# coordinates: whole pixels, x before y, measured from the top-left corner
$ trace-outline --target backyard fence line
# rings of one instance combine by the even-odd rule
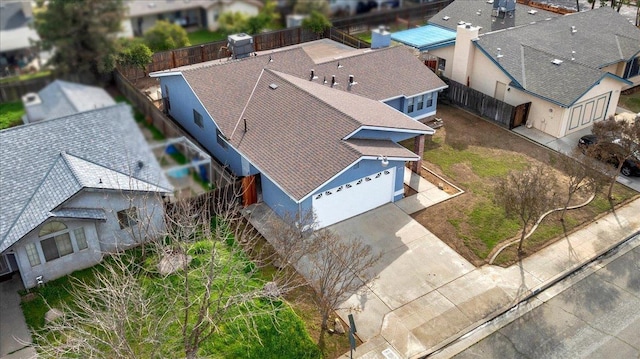
[[[49,75],[29,80],[12,82],[0,84],[0,103],[21,101],[21,99],[25,94],[39,91],[54,80],[53,75]]]
[[[378,26],[397,22],[404,19],[409,24],[414,23],[417,25],[422,25],[430,18],[450,4],[454,0],[441,0],[439,1],[433,1],[395,9],[384,9],[350,17],[337,19],[332,20],[332,24],[335,29],[347,32],[348,34],[362,32]]]
[[[227,50],[227,40],[222,40],[214,42],[154,53],[151,62],[144,68],[132,66],[118,66],[118,70],[128,79],[132,81],[146,77],[151,72],[162,71],[182,66],[186,66],[227,58],[231,55]],[[254,46],[254,51],[265,51],[312,41],[324,38],[329,38],[356,48],[370,47],[368,43],[335,29],[329,30],[322,33],[318,33],[299,27],[292,28],[257,34],[253,36]]]
[[[174,121],[165,114],[162,110],[157,107],[155,102],[139,90],[121,73],[117,69],[114,72],[114,80],[118,89],[145,118],[146,123],[152,126],[162,133],[165,138],[173,138],[184,137],[190,140],[194,144],[200,147],[205,152],[209,153],[202,145],[185,131]],[[235,181],[232,175],[230,175],[224,167],[212,158],[210,169],[211,173],[206,173],[211,184],[218,186],[224,186]]]

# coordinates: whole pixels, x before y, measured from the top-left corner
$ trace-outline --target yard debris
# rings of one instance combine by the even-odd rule
[[[63,314],[60,310],[55,308],[51,308],[45,315],[45,323],[49,323],[54,321],[59,318],[63,316]]]
[[[334,323],[334,332],[337,334],[345,334],[346,331],[345,330],[344,326],[339,318],[335,318]]]
[[[167,275],[171,274],[180,269],[185,265],[189,265],[193,257],[188,255],[183,254],[171,253],[166,253],[158,264],[158,270],[161,275]]]

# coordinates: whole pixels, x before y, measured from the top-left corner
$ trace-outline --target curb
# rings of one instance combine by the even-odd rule
[[[602,258],[608,257],[616,252],[620,246],[629,241],[634,237],[640,234],[640,229],[636,228],[635,232],[625,237],[621,240],[613,245],[598,252],[593,256],[582,263],[577,264],[553,277],[549,280],[533,290],[527,295],[514,304],[505,307],[488,317],[478,321],[472,324],[457,334],[449,338],[432,348],[422,353],[413,356],[412,358],[427,358],[437,353],[458,341],[462,339],[472,331],[506,313],[535,297],[542,292],[548,289],[559,282],[569,277],[591,264]]]

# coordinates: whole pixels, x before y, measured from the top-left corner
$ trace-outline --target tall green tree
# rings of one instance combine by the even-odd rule
[[[294,13],[301,14],[311,14],[315,11],[318,12],[326,17],[330,15],[329,1],[323,0],[297,0],[294,6]]]
[[[301,26],[306,29],[310,30],[318,34],[324,33],[324,31],[332,26],[331,22],[321,13],[313,10],[310,15],[303,20]]]
[[[125,16],[125,8],[122,0],[50,0],[45,10],[35,13],[35,27],[41,38],[40,44],[43,49],[54,50],[54,54],[49,62],[58,74],[90,74],[98,76],[109,72],[114,68],[117,54],[115,44],[116,34],[121,30],[121,22]]]
[[[227,34],[241,33],[245,32],[249,32],[249,17],[241,12],[224,12],[219,16],[218,21],[220,31]]]
[[[256,34],[267,28],[274,26],[279,19],[280,15],[277,10],[277,5],[275,1],[271,0],[267,0],[258,15],[249,18],[247,22],[247,29],[250,34]]]
[[[180,47],[191,46],[186,32],[180,25],[169,22],[165,20],[160,20],[150,29],[145,33],[144,38],[147,45],[153,52],[164,51],[176,48],[182,48]]]

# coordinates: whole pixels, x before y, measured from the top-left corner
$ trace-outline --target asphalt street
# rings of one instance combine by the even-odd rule
[[[636,235],[630,250],[602,266],[596,265],[589,269],[590,273],[582,273],[583,278],[569,284],[561,292],[455,356],[456,359],[479,358],[604,358],[635,359],[640,358],[640,272],[640,236]]]

